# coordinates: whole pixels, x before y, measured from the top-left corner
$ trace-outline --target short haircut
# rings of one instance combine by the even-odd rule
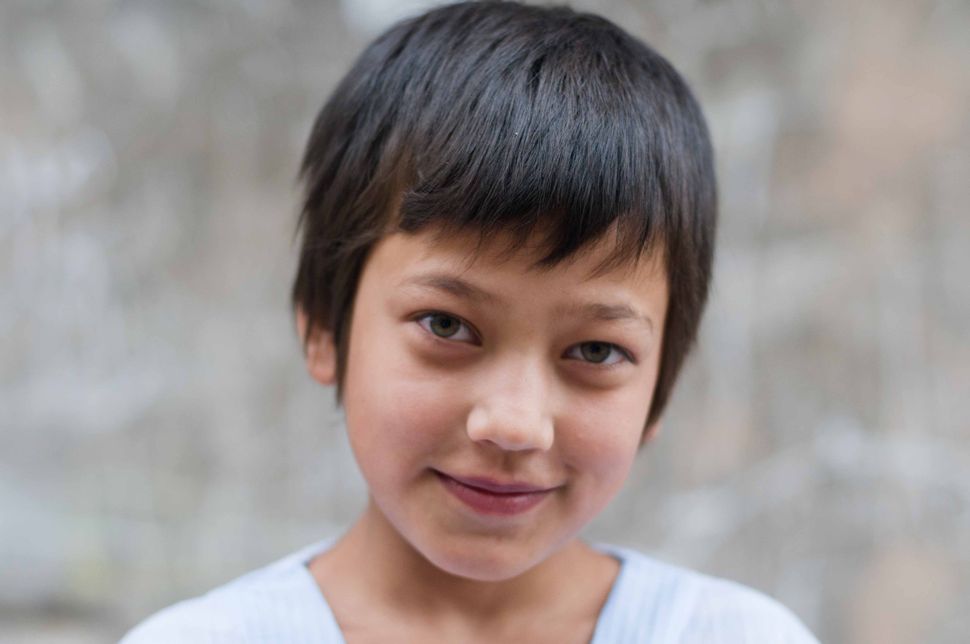
[[[696,337],[711,279],[717,211],[713,155],[704,117],[686,82],[662,56],[606,19],[564,7],[527,6],[516,2],[466,2],[440,7],[393,26],[365,49],[317,115],[301,166],[305,197],[297,230],[303,235],[292,299],[308,317],[306,342],[313,328],[329,329],[337,348],[337,403],[341,404],[353,304],[363,266],[375,243],[392,232],[478,233],[482,242],[498,232],[512,233],[512,253],[541,231],[545,252],[533,267],[552,268],[614,229],[618,240],[604,271],[639,259],[644,252],[661,252],[670,291],[658,377],[645,426],[660,418],[684,360]]]

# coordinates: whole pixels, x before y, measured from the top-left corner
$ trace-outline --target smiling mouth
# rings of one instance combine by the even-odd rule
[[[477,513],[495,516],[510,516],[522,514],[537,506],[557,488],[540,488],[531,485],[518,483],[500,484],[488,480],[463,478],[459,480],[436,470],[433,470],[446,490]]]

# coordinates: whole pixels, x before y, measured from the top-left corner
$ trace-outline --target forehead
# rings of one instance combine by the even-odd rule
[[[420,285],[438,287],[442,290],[460,291],[469,283],[483,287],[456,294],[474,299],[486,290],[484,300],[495,293],[494,304],[526,294],[530,297],[561,295],[565,297],[601,293],[607,288],[619,299],[647,299],[655,304],[658,299],[667,300],[667,278],[660,252],[652,252],[608,270],[602,268],[615,249],[616,240],[610,234],[588,245],[569,258],[551,267],[536,267],[544,249],[538,237],[533,235],[520,249],[510,252],[512,237],[506,234],[497,235],[479,244],[479,238],[472,234],[443,234],[422,231],[416,234],[394,233],[387,236],[376,245],[365,272],[374,274],[384,288]]]

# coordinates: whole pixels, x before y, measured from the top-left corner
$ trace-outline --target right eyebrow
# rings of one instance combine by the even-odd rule
[[[423,288],[443,291],[458,297],[475,301],[475,302],[492,304],[501,302],[501,298],[484,289],[458,277],[442,273],[425,273],[407,279],[399,283],[397,287],[417,286]]]

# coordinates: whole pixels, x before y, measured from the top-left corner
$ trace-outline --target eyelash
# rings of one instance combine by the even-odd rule
[[[636,364],[636,361],[631,353],[624,348],[616,344],[602,341],[587,341],[574,346],[580,346],[584,344],[602,344],[616,351],[624,359],[611,364],[598,363],[587,361],[582,361],[598,369],[608,370],[617,368],[622,364],[624,360],[632,364]],[[471,330],[472,326],[461,318],[457,316],[439,311],[429,311],[417,315],[411,319],[415,322],[430,335],[432,340],[447,342],[452,342],[449,338],[442,337],[437,335],[432,331],[421,324],[421,321],[436,316],[440,316],[452,319],[456,321],[461,325]],[[477,336],[477,333],[472,333]]]

